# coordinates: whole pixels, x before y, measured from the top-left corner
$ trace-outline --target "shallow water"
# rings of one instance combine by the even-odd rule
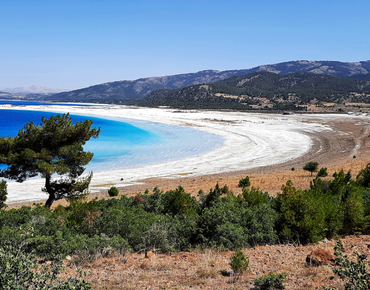
[[[113,169],[118,169],[132,167],[150,163],[157,163],[165,161],[183,158],[209,151],[222,145],[223,139],[219,136],[204,132],[188,127],[182,127],[158,123],[120,118],[114,120],[76,115],[71,115],[73,122],[82,121],[87,118],[93,120],[93,127],[101,127],[101,133],[98,139],[92,139],[86,143],[85,149],[94,153],[94,157],[86,169],[90,171],[103,171]],[[36,111],[28,111],[5,109],[0,111],[0,136],[15,136],[22,127],[31,120],[35,123],[41,123],[42,115],[47,118],[57,113]]]

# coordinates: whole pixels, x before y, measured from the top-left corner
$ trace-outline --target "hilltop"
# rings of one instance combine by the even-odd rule
[[[299,72],[309,72],[317,74],[322,74],[348,78],[353,78],[370,79],[370,61],[350,62],[328,61],[310,61],[302,60],[300,61],[292,61],[275,64],[263,65],[248,69],[230,70],[223,71],[211,70],[205,70],[194,73],[190,73],[157,77],[142,78],[135,80],[125,80],[105,83],[67,92],[58,93],[47,97],[47,100],[53,101],[86,102],[117,103],[125,103],[135,101],[142,99],[151,92],[160,89],[177,89],[198,84],[205,84],[217,82],[232,77],[246,75],[254,72],[265,71],[280,74],[287,74]]]

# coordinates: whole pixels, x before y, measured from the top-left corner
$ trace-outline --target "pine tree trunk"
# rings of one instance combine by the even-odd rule
[[[51,177],[49,176],[47,176],[45,182],[45,186],[47,193],[48,191],[49,197],[45,203],[45,207],[50,208],[52,204],[55,200],[55,195],[50,185],[51,179]]]

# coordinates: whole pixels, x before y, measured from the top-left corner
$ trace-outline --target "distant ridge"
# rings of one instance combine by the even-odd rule
[[[14,94],[42,94],[59,93],[67,90],[61,89],[53,88],[42,86],[36,85],[32,85],[34,86],[26,87],[7,88],[0,90],[3,92]]]
[[[244,75],[255,72],[264,71],[280,74],[286,74],[300,72],[309,72],[317,74],[322,74],[348,78],[359,78],[364,75],[366,80],[370,75],[366,76],[370,71],[370,61],[350,62],[328,61],[315,61],[299,60],[267,65],[263,65],[248,69],[220,71],[214,70],[206,70],[193,73],[156,77],[141,78],[136,80],[125,80],[105,83],[67,92],[58,93],[46,99],[54,101],[87,102],[102,102],[123,103],[129,101],[142,99],[151,92],[160,89],[176,89],[198,84],[212,83],[232,77]]]

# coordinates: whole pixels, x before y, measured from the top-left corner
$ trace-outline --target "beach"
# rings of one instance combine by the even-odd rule
[[[333,168],[360,166],[366,164],[368,155],[367,142],[370,125],[370,118],[366,116],[351,116],[344,114],[297,114],[291,115],[218,111],[178,110],[166,108],[143,108],[120,106],[95,106],[91,107],[69,106],[32,106],[20,107],[3,105],[0,108],[26,110],[37,110],[84,115],[125,121],[125,118],[141,121],[148,121],[178,126],[189,126],[202,131],[221,136],[223,140],[222,144],[213,150],[197,155],[195,147],[193,156],[177,160],[173,160],[130,168],[122,168],[111,170],[95,171],[90,187],[91,196],[105,196],[108,189],[112,186],[118,187],[123,194],[134,194],[158,186],[164,190],[182,185],[194,194],[201,188],[206,189],[217,182],[228,184],[230,188],[235,188],[237,179],[248,174],[256,181],[265,173],[282,175],[280,183],[284,182],[283,178],[296,179],[303,174],[301,168],[307,161],[318,161],[321,165]],[[39,177],[20,183],[8,182],[8,204],[46,200],[46,194],[41,191],[44,180]],[[255,185],[264,184],[260,179]],[[292,171],[292,166],[298,170]]]

